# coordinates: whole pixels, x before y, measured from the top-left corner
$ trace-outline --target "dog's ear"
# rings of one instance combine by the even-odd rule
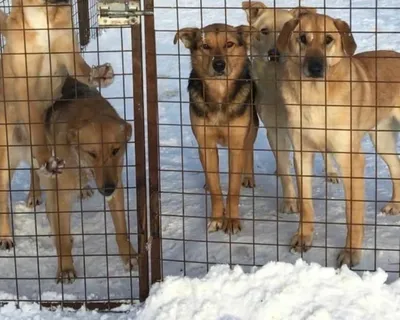
[[[294,30],[299,23],[299,19],[295,18],[290,20],[285,23],[278,37],[276,44],[278,51],[282,53],[286,51],[286,48],[291,35]]]
[[[260,32],[256,29],[247,25],[241,25],[236,27],[239,43],[241,45],[245,44],[248,48],[251,44],[252,40],[260,40]]]
[[[303,15],[308,14],[316,14],[317,12],[316,8],[310,7],[304,7],[300,6],[290,10],[289,13],[295,18],[299,18]]]
[[[339,19],[335,19],[334,22],[335,26],[338,30],[340,34],[341,38],[342,45],[344,52],[349,56],[353,56],[357,48],[357,45],[355,41],[351,32],[350,26],[344,21]]]
[[[125,133],[126,142],[129,142],[132,136],[132,128],[131,124],[130,124],[127,122],[126,121],[124,126],[123,124],[123,129]]]
[[[259,16],[263,11],[263,9],[267,8],[264,3],[256,1],[245,1],[243,2],[242,3],[242,8],[246,13],[248,22],[250,23],[255,22],[253,21],[259,17]]]
[[[186,48],[190,49],[194,49],[195,47],[196,41],[199,39],[200,35],[200,29],[196,28],[184,28],[179,30],[178,30],[174,38],[174,43],[175,45],[178,41],[179,38],[183,43]]]

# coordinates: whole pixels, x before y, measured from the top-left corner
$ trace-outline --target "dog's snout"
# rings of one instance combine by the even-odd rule
[[[114,183],[105,183],[103,187],[100,190],[100,191],[105,197],[110,196],[114,193],[116,186]]]
[[[214,70],[218,73],[223,73],[225,69],[226,65],[225,61],[221,59],[214,59],[213,63],[212,64]]]
[[[320,78],[324,76],[324,68],[325,68],[323,59],[318,57],[319,58],[315,58],[313,57],[308,60],[307,66],[308,72],[310,77],[316,78]]]

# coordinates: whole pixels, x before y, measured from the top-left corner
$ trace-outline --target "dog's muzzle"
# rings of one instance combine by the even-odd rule
[[[59,5],[63,5],[70,4],[70,0],[47,0],[46,2],[49,4]]]
[[[102,188],[99,188],[99,192],[104,196],[107,197],[112,196],[116,188],[116,185],[113,183],[105,183]]]
[[[275,62],[279,62],[280,56],[280,55],[279,51],[275,48],[268,50],[268,61]]]
[[[325,73],[325,66],[324,59],[321,57],[311,57],[307,59],[306,60],[306,76],[313,78],[323,78]]]
[[[212,66],[215,72],[220,75],[224,74],[226,66],[226,64],[224,60],[220,59],[214,59],[212,63]]]

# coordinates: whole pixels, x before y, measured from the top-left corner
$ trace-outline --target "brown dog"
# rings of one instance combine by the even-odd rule
[[[255,1],[246,1],[242,3],[242,8],[246,13],[249,24],[260,32],[260,40],[254,39],[251,44],[252,68],[252,76],[257,86],[256,105],[257,111],[260,118],[267,130],[267,137],[276,160],[277,173],[280,177],[282,183],[283,195],[283,199],[278,211],[286,213],[298,212],[297,197],[290,170],[290,156],[291,144],[288,132],[288,128],[286,111],[276,81],[282,71],[282,65],[283,59],[280,59],[279,53],[276,49],[276,40],[283,27],[286,22],[307,12],[317,13],[314,8],[299,7],[289,10],[268,7],[261,2]],[[333,164],[332,157],[330,156],[326,158],[328,171],[327,172],[328,180],[332,182],[338,182],[336,171]]]
[[[70,224],[70,213],[74,202],[80,195],[84,198],[93,195],[92,191],[88,185],[89,179],[94,179],[100,193],[105,196],[109,206],[114,224],[119,253],[124,264],[133,270],[137,267],[136,253],[128,238],[124,205],[125,200],[121,174],[125,155],[126,143],[131,139],[132,129],[130,124],[120,118],[112,106],[95,89],[91,89],[71,78],[67,78],[63,91],[62,100],[58,101],[46,112],[45,123],[48,140],[50,144],[55,145],[56,152],[66,160],[64,172],[55,179],[49,176],[40,175],[40,181],[46,193],[46,209],[49,221],[54,235],[58,258],[57,281],[69,283],[75,279],[76,275],[71,254],[72,246]],[[23,126],[15,126],[13,133],[13,145],[10,149],[12,167],[16,167],[21,160],[31,162],[29,149],[29,135]],[[39,186],[39,177],[35,171],[33,177],[37,190]]]
[[[211,193],[212,211],[212,217],[208,229],[213,232],[221,229],[228,233],[235,233],[241,230],[239,216],[239,203],[242,172],[243,176],[242,184],[247,187],[254,187],[253,162],[253,145],[257,134],[258,124],[258,118],[253,103],[255,88],[250,75],[250,65],[247,55],[250,38],[250,28],[246,26],[233,27],[228,25],[214,24],[201,29],[195,28],[186,28],[179,30],[174,40],[175,45],[179,38],[191,53],[192,70],[188,87],[190,98],[190,113],[192,129],[199,145],[200,158],[206,177],[206,183]],[[229,149],[229,189],[226,210],[224,204],[220,184],[217,144],[227,145]]]
[[[77,77],[80,81],[93,86],[99,85],[103,87],[107,86],[112,82],[113,70],[108,64],[91,69],[79,54],[78,44],[74,35],[71,11],[71,6],[67,1],[57,0],[13,0],[13,6],[9,16],[1,12],[0,17],[1,32],[6,37],[6,43],[2,57],[1,100],[5,101],[0,106],[0,123],[23,124],[30,137],[29,143],[32,147],[33,165],[35,169],[40,168],[43,174],[55,175],[63,168],[64,161],[52,155],[51,146],[47,145],[43,121],[44,112],[53,102],[61,96],[61,90],[67,74]],[[8,218],[8,209],[9,171],[8,149],[4,146],[10,145],[13,126],[0,125],[0,144],[4,147],[0,147],[0,187],[2,191],[0,198],[0,209],[2,213],[0,223],[0,247],[9,248],[13,246],[10,227],[6,222]]]
[[[348,230],[345,247],[338,256],[338,264],[355,265],[359,263],[362,253],[364,212],[364,157],[361,146],[361,140],[365,133],[376,127],[379,132],[371,132],[372,139],[378,138],[377,150],[389,167],[393,180],[394,188],[392,202],[383,208],[384,212],[399,214],[400,186],[400,164],[396,154],[396,134],[392,132],[399,129],[400,111],[397,107],[400,103],[400,53],[389,51],[366,52],[354,55],[356,44],[352,36],[350,28],[346,22],[323,15],[308,13],[286,23],[277,41],[278,50],[285,59],[279,85],[285,104],[288,118],[289,132],[295,151],[295,163],[299,192],[301,199],[301,219],[299,227],[291,242],[293,248],[297,251],[307,251],[312,245],[314,225],[314,214],[312,200],[313,155],[315,151],[333,153],[340,168],[345,190],[346,206],[346,218]]]

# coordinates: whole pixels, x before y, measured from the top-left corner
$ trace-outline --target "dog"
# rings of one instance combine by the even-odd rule
[[[47,109],[45,116],[45,127],[48,143],[55,146],[56,154],[62,156],[66,161],[66,165],[62,174],[55,179],[47,175],[39,175],[35,170],[31,177],[36,189],[37,197],[41,197],[38,187],[40,183],[46,195],[46,211],[52,230],[58,258],[57,282],[72,283],[76,277],[72,256],[72,240],[70,226],[70,214],[74,201],[80,197],[85,198],[89,197],[94,193],[89,184],[90,180],[94,180],[99,191],[105,197],[110,209],[115,228],[116,238],[120,256],[125,266],[133,270],[137,270],[137,254],[128,238],[124,204],[124,190],[121,176],[127,142],[131,139],[132,131],[131,125],[119,117],[117,113],[107,100],[103,98],[97,90],[77,81],[73,77],[68,77],[64,85],[62,98],[55,102],[53,106]],[[11,166],[16,168],[20,161],[31,162],[28,132],[23,125],[14,126],[10,151]],[[33,184],[30,191],[33,192]]]
[[[13,0],[11,12],[8,16],[3,12],[0,13],[0,22],[1,32],[7,41],[2,54],[1,89],[0,123],[14,124],[18,123],[24,125],[31,138],[29,143],[32,147],[33,167],[40,170],[43,174],[54,176],[61,171],[64,165],[64,161],[52,152],[52,148],[46,141],[43,119],[45,110],[57,99],[61,96],[61,90],[67,74],[74,76],[87,85],[105,87],[111,84],[113,80],[113,68],[108,64],[92,68],[85,62],[79,52],[78,43],[74,35],[72,20],[71,7],[67,0]],[[0,132],[0,144],[4,147],[0,147],[0,187],[5,191],[9,190],[9,175],[8,171],[13,169],[9,166],[7,145],[9,145],[8,137],[12,134],[12,126],[1,125]],[[0,209],[3,213],[0,222],[0,247],[9,248],[14,246],[9,225],[4,222],[8,220],[8,197],[7,192],[2,192],[0,198]]]
[[[210,232],[222,229],[224,232],[234,234],[241,230],[239,215],[239,203],[242,173],[243,174],[242,185],[246,187],[254,187],[253,152],[253,147],[259,125],[256,111],[253,106],[255,87],[250,74],[250,62],[247,55],[251,34],[250,26],[241,26],[235,27],[223,24],[211,24],[202,29],[194,28],[185,28],[178,31],[174,39],[175,45],[179,38],[190,52],[192,68],[188,85],[188,89],[190,100],[190,112],[191,126],[199,146],[199,155],[206,178],[206,183],[211,193],[212,215],[208,228]],[[225,209],[221,190],[219,173],[218,145],[228,146],[229,152],[229,190]]]
[[[348,24],[344,21],[319,14],[308,12],[285,23],[277,41],[277,48],[281,55],[285,57],[278,86],[283,98],[288,119],[290,138],[294,148],[295,167],[301,204],[301,217],[298,229],[292,238],[291,245],[294,250],[300,252],[307,251],[312,245],[314,226],[314,213],[312,199],[313,152],[331,152],[340,168],[345,192],[347,233],[346,244],[337,257],[338,265],[356,265],[360,262],[362,255],[364,211],[364,157],[362,150],[361,141],[365,133],[369,132],[378,152],[389,167],[393,182],[393,199],[381,210],[390,214],[400,214],[399,193],[400,162],[396,154],[396,140],[399,127],[400,111],[396,106],[400,105],[400,53],[392,51],[374,51],[355,54],[357,46]]]
[[[267,130],[267,137],[277,163],[277,173],[280,177],[282,183],[283,195],[283,199],[278,211],[285,213],[298,213],[297,197],[294,185],[290,171],[290,156],[291,144],[288,133],[288,128],[286,111],[281,97],[277,88],[276,80],[282,70],[282,59],[276,49],[276,40],[285,23],[290,20],[306,12],[316,12],[315,8],[300,7],[289,10],[269,8],[261,2],[253,1],[246,1],[242,3],[242,8],[246,13],[249,25],[260,32],[260,40],[254,39],[251,44],[252,68],[252,76],[257,86],[256,105],[257,111],[260,118]],[[332,156],[326,157],[328,182],[338,183],[337,175]]]

